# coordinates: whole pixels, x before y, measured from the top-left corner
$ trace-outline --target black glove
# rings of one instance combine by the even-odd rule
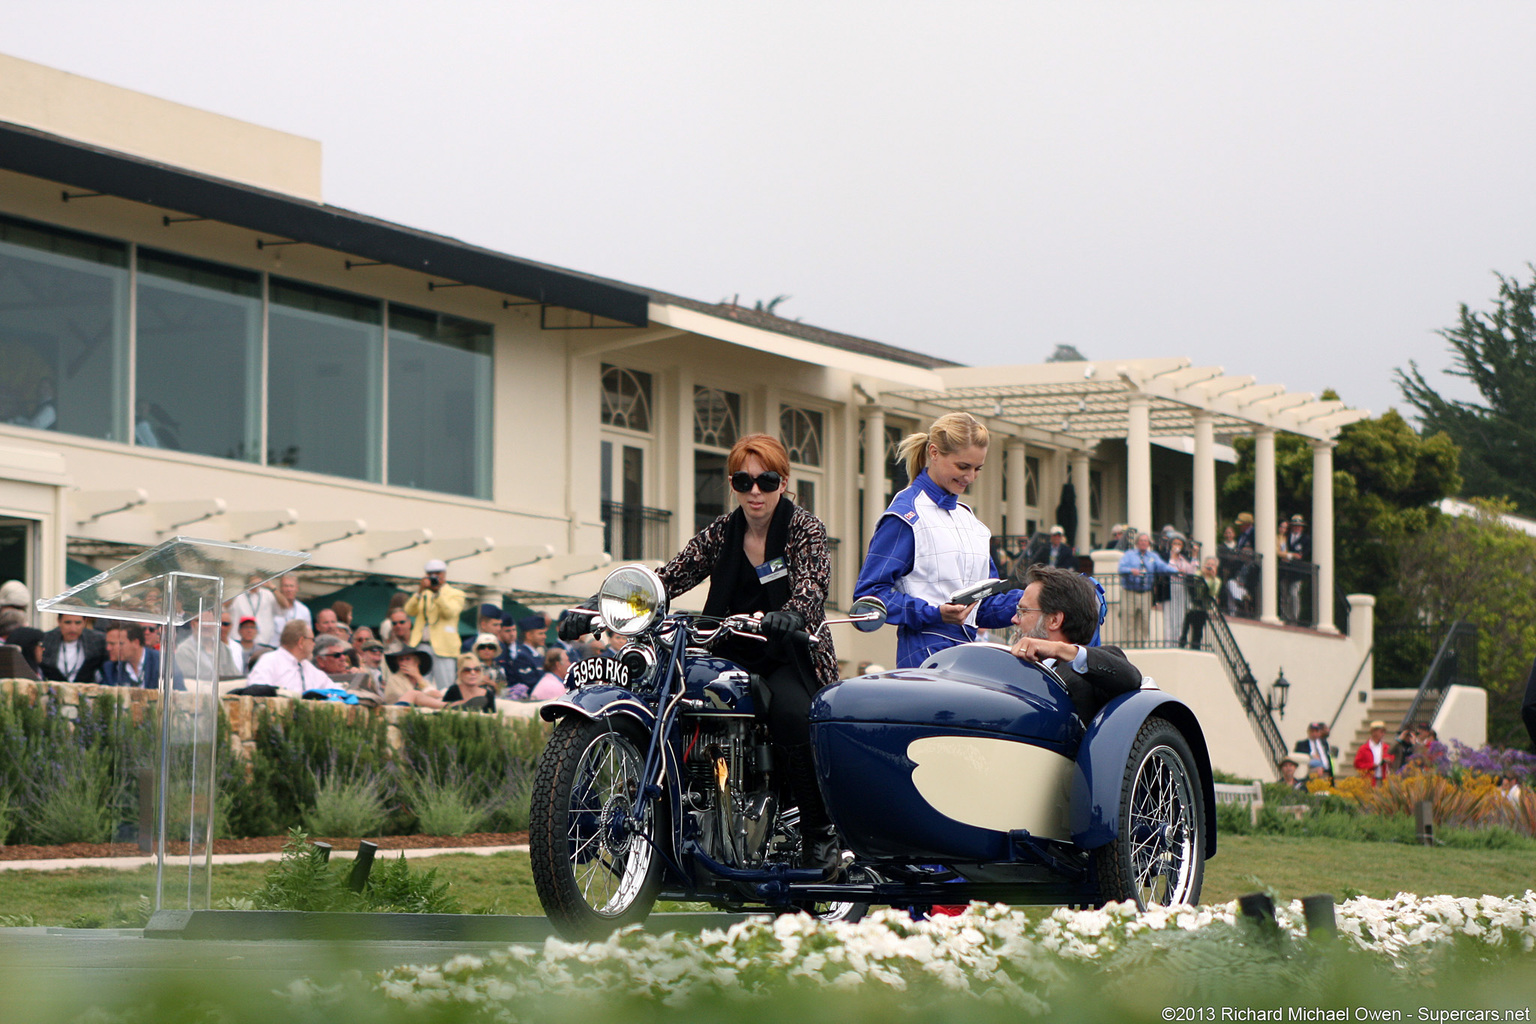
[[[563,641],[569,642],[577,640],[583,635],[591,631],[593,621],[596,616],[596,611],[577,608],[563,611],[557,621],[557,635]],[[588,601],[595,608],[596,597]]]
[[[774,642],[782,642],[791,632],[805,629],[805,618],[801,613],[788,609],[780,609],[765,613],[761,620],[761,628],[765,637]]]

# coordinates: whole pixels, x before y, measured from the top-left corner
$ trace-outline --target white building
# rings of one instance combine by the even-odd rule
[[[794,461],[792,489],[837,538],[833,603],[846,603],[871,525],[900,481],[889,452],[896,438],[955,408],[978,414],[998,439],[972,504],[997,535],[1027,535],[1053,522],[1064,482],[1075,483],[1076,547],[1085,552],[1119,520],[1147,529],[1170,521],[1214,549],[1218,443],[1245,432],[1257,438],[1257,536],[1275,536],[1274,432],[1291,431],[1312,440],[1318,479],[1328,479],[1335,431],[1365,413],[1174,359],[975,368],[731,306],[710,304],[505,255],[323,204],[319,143],[0,56],[0,577],[23,577],[38,596],[64,590],[68,557],[100,567],[176,533],[313,551],[305,587],[321,591],[369,574],[416,579],[426,558],[444,558],[457,584],[546,606],[594,591],[609,560],[662,560],[727,503],[723,455],[737,434],[760,430],[783,437]],[[1318,571],[1316,631],[1235,625],[1284,639],[1239,639],[1261,680],[1284,663],[1298,721],[1331,716],[1370,641],[1369,623],[1341,639],[1333,631],[1332,493],[1322,488],[1308,510]],[[891,661],[892,636],[838,635],[842,659]],[[1273,558],[1264,562],[1262,621],[1277,627]],[[1228,764],[1267,760],[1243,730]],[[1168,651],[1148,655],[1210,661],[1210,655]]]

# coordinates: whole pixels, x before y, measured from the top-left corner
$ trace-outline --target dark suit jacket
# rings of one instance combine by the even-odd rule
[[[111,686],[131,686],[138,685],[144,688],[158,688],[160,677],[160,652],[146,646],[144,650],[144,658],[141,683],[135,684],[130,678],[120,662],[107,661],[101,668],[101,684]]]
[[[1334,758],[1337,754],[1337,748],[1332,746],[1325,740],[1323,745],[1326,752],[1324,770],[1331,776],[1334,772]],[[1294,753],[1307,756],[1310,765],[1311,749],[1311,740],[1303,738],[1296,743],[1293,749]]]
[[[1055,672],[1065,685],[1079,716],[1085,724],[1106,704],[1115,697],[1139,689],[1143,675],[1127,658],[1120,648],[1110,645],[1086,648],[1086,672],[1080,675],[1073,670],[1070,664],[1058,661],[1055,666]]]
[[[1057,568],[1077,570],[1077,560],[1072,544],[1063,544],[1048,557],[1049,564]]]
[[[104,635],[101,631],[88,628],[82,632],[80,640],[84,656],[83,661],[74,681],[85,683],[94,682],[98,671],[107,659]],[[63,679],[63,673],[58,664],[62,639],[60,630],[56,627],[43,634],[43,656],[42,663],[45,668],[51,668]]]

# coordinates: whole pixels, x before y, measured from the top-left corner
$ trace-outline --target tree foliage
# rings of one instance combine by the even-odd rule
[[[1498,274],[1499,292],[1491,312],[1474,312],[1461,303],[1457,325],[1439,332],[1450,344],[1453,366],[1444,373],[1470,381],[1480,393],[1481,403],[1449,399],[1430,386],[1414,362],[1396,374],[1398,385],[1426,433],[1445,432],[1462,450],[1463,496],[1510,499],[1523,514],[1536,516],[1536,476],[1529,457],[1536,448],[1536,421],[1530,414],[1536,406],[1536,267],[1531,267],[1533,278],[1528,284]]]
[[[1529,584],[1536,571],[1536,538],[1503,522],[1498,516],[1513,509],[1511,503],[1478,502],[1475,516],[1443,516],[1420,537],[1420,542],[1399,548],[1398,590],[1407,605],[1420,610],[1426,622],[1448,625],[1460,618],[1476,627],[1478,635],[1478,674],[1488,695],[1489,743],[1525,747],[1529,741],[1519,713],[1526,679],[1536,652],[1536,592]]]

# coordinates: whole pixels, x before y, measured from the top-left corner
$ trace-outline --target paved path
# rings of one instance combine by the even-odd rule
[[[0,871],[15,870],[56,870],[94,867],[131,870],[155,864],[154,856],[125,856],[120,857],[68,858],[0,861]],[[410,848],[402,850],[379,850],[376,856],[393,858],[403,853],[408,860],[447,854],[464,854],[487,855],[503,852],[529,852],[527,844],[517,845],[483,846],[439,848]],[[242,863],[273,862],[280,860],[281,852],[213,854],[214,865]],[[356,850],[334,850],[331,856],[334,860],[355,858]]]

